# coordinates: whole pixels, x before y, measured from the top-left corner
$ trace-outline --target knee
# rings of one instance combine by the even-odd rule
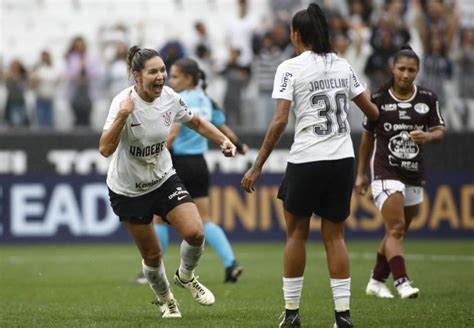
[[[162,251],[159,249],[155,249],[153,250],[147,250],[144,255],[143,258],[145,264],[150,267],[157,267],[160,265],[162,257]]]
[[[323,242],[326,246],[334,243],[338,243],[342,241],[344,241],[344,235],[343,231],[339,231],[335,232],[334,231],[330,233],[323,233],[322,236]]]
[[[306,241],[308,237],[308,233],[307,233],[303,231],[287,231],[287,240],[290,241],[301,241],[306,242]]]
[[[199,229],[195,228],[197,229],[191,229],[186,232],[184,236],[182,236],[185,241],[189,244],[193,246],[200,246],[203,244],[204,240],[204,234],[203,229]]]
[[[343,241],[344,239],[344,228],[342,224],[340,225],[335,226],[333,225],[329,226],[325,224],[321,232],[321,236],[325,245],[337,242]]]
[[[404,236],[406,231],[404,222],[399,222],[399,223],[392,225],[387,229],[387,237],[389,237],[397,239],[402,239]]]

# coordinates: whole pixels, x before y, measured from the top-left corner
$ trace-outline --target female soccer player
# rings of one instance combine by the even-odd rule
[[[296,118],[294,142],[291,148],[285,175],[277,197],[283,200],[287,237],[284,258],[283,290],[286,310],[279,327],[300,327],[299,305],[301,296],[306,258],[306,242],[309,232],[311,214],[320,215],[322,224],[321,230],[326,252],[331,286],[335,305],[336,327],[353,327],[349,309],[350,295],[350,283],[349,262],[343,234],[344,221],[349,216],[353,179],[354,154],[347,117],[348,103],[351,99],[372,121],[378,118],[378,110],[370,100],[358,78],[347,61],[333,53],[329,40],[327,21],[324,13],[317,4],[311,3],[306,10],[298,11],[292,19],[291,40],[298,56],[283,62],[277,69],[272,97],[277,99],[276,111],[254,164],[245,174],[241,183],[246,192],[254,192],[256,181],[260,175],[264,164],[287,125],[290,108],[293,108]]]
[[[216,250],[224,266],[225,272],[224,282],[236,282],[243,271],[243,267],[238,264],[231,246],[222,228],[209,220],[209,193],[210,175],[204,155],[208,150],[208,143],[206,138],[184,125],[180,124],[173,124],[167,142],[168,148],[171,150],[173,165],[197,206],[201,218],[204,224],[204,236],[207,243]],[[244,155],[248,150],[248,146],[239,142],[236,135],[225,122],[225,115],[205,93],[206,85],[206,76],[193,59],[185,58],[177,61],[171,66],[170,75],[170,85],[182,98],[186,103],[191,111],[202,118],[211,122],[235,144],[238,152]],[[155,229],[158,235],[164,253],[167,248],[168,240],[168,227],[156,218]],[[140,275],[135,280],[141,284],[145,278]]]
[[[372,102],[376,104],[380,111],[379,121],[365,121],[359,152],[359,160],[355,188],[359,194],[364,195],[368,188],[368,179],[365,173],[370,155],[371,185],[372,195],[376,205],[381,211],[385,226],[385,235],[378,248],[375,266],[366,289],[366,294],[383,298],[390,298],[394,297],[385,284],[386,278],[392,273],[394,284],[401,298],[416,298],[420,290],[412,286],[407,273],[403,256],[403,240],[413,218],[417,214],[419,206],[423,200],[423,188],[424,182],[422,144],[441,140],[444,133],[444,122],[440,114],[437,96],[432,92],[414,83],[420,66],[420,59],[410,46],[405,46],[394,55],[392,70],[393,77],[390,82],[372,95]]]
[[[209,191],[210,175],[204,155],[208,149],[208,142],[204,137],[184,125],[174,124],[168,139],[168,146],[171,150],[173,164],[176,170],[197,206],[201,218],[204,224],[204,234],[206,242],[217,252],[225,268],[224,282],[236,282],[243,269],[236,261],[232,248],[222,228],[209,220]],[[194,60],[187,58],[176,61],[171,67],[170,76],[170,85],[186,102],[191,110],[201,117],[211,122],[235,144],[239,153],[244,154],[248,151],[248,146],[239,142],[237,136],[225,123],[224,113],[217,108],[215,103],[202,91],[206,89],[206,78],[205,74]]]
[[[152,224],[153,215],[157,214],[176,228],[183,240],[181,244],[181,264],[175,275],[176,283],[189,291],[197,302],[203,305],[212,305],[215,300],[214,295],[194,277],[194,272],[202,253],[204,244],[203,226],[197,209],[184,185],[175,173],[166,143],[173,121],[181,122],[219,145],[225,156],[234,156],[236,148],[226,136],[206,120],[192,114],[180,96],[164,84],[167,77],[165,64],[157,52],[151,49],[141,49],[134,45],[128,52],[128,69],[137,84],[125,89],[113,99],[100,141],[99,151],[103,156],[108,157],[113,154],[107,176],[111,206],[125,226],[137,245],[143,259],[142,264],[143,273],[157,298],[163,318],[182,317],[170,289],[163,264],[160,244],[154,232]]]

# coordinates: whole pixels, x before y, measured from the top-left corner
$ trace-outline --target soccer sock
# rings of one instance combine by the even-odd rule
[[[409,280],[406,271],[404,258],[401,256],[395,256],[388,261],[390,268],[390,270],[392,274],[395,287],[396,287],[406,281]]]
[[[332,290],[333,298],[335,305],[335,310],[338,312],[349,310],[350,306],[350,298],[351,294],[350,290],[351,286],[351,278],[347,278],[345,279],[330,279],[330,285]]]
[[[375,266],[373,270],[372,278],[376,280],[381,282],[385,282],[388,277],[390,273],[390,267],[387,260],[385,256],[379,253],[377,253],[376,262]]]
[[[225,268],[227,268],[231,266],[235,259],[235,257],[231,246],[222,228],[214,223],[210,222],[204,223],[204,233],[206,241],[218,254]]]
[[[169,240],[168,227],[166,224],[154,224],[154,228],[157,235],[160,241],[162,249],[162,255],[163,257],[166,253],[166,252],[168,245]]]
[[[169,281],[166,276],[164,264],[162,260],[157,268],[147,266],[142,259],[142,267],[143,273],[148,282],[150,287],[160,301],[166,300],[170,293]]]
[[[202,254],[204,247],[204,240],[201,246],[192,246],[188,244],[185,240],[183,240],[180,247],[181,261],[179,269],[179,277],[183,279],[185,282],[193,279],[194,274],[194,270],[197,266],[200,258]]]
[[[303,276],[299,277],[293,278],[287,278],[283,277],[283,291],[285,303],[285,309],[290,310],[298,310],[302,291],[303,283]]]

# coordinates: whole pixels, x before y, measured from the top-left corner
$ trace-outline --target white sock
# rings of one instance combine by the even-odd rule
[[[339,312],[349,310],[351,291],[350,293],[351,283],[351,278],[347,278],[345,279],[330,279],[330,283],[332,291],[336,311]]]
[[[179,269],[179,276],[185,281],[192,280],[194,275],[194,271],[198,264],[204,248],[204,240],[201,246],[192,246],[188,244],[185,240],[183,240],[180,247],[181,261]]]
[[[142,267],[143,273],[148,282],[150,287],[160,301],[165,301],[170,294],[169,282],[166,276],[165,269],[163,261],[161,261],[160,266],[155,268],[147,266],[142,259]]]
[[[303,276],[299,277],[293,278],[287,278],[283,277],[283,289],[285,304],[285,308],[289,310],[294,310],[299,309],[299,305],[302,291],[303,283]]]

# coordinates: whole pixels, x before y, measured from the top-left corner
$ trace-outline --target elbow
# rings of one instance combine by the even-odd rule
[[[111,150],[107,148],[108,147],[100,146],[99,149],[99,153],[106,158],[108,158],[113,152],[109,151]]]
[[[104,157],[107,158],[111,155],[110,153],[104,150],[99,149],[100,154]]]
[[[367,115],[367,116],[370,121],[377,121],[380,115],[380,114],[377,108],[374,109],[374,110],[370,112],[371,113]]]
[[[444,130],[442,131],[437,135],[435,137],[433,140],[433,142],[439,142],[443,140],[445,135],[444,132]]]
[[[288,123],[288,118],[286,117],[283,117],[275,119],[273,123],[275,127],[279,129],[279,130],[284,129],[285,129]]]
[[[443,140],[445,135],[445,128],[443,127],[435,127],[433,128],[428,130],[428,132],[430,136],[430,140],[429,142],[435,143],[439,142]]]
[[[376,106],[372,104],[372,110],[369,112],[371,113],[371,117],[369,117],[370,120],[375,121],[379,119],[380,114],[379,110]]]

